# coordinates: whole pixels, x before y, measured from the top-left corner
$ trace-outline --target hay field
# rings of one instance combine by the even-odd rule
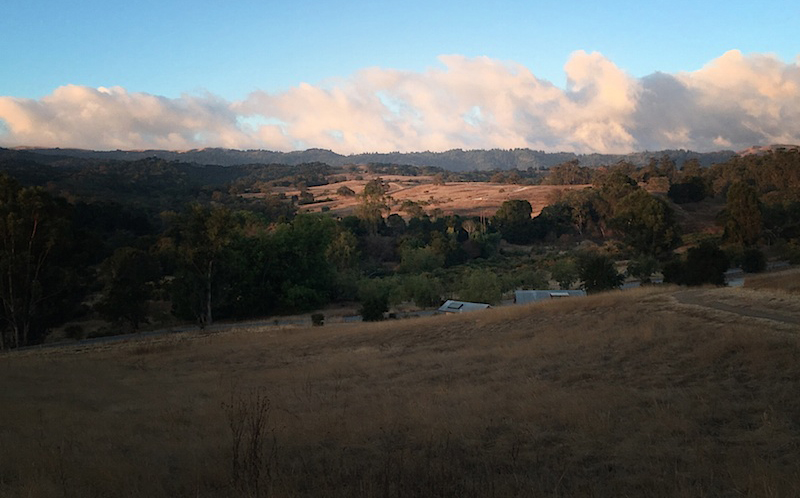
[[[798,326],[711,309],[676,300],[677,289],[665,286],[453,316],[305,329],[235,331],[210,335],[186,334],[122,344],[13,353],[0,356],[0,497],[216,496],[397,496],[483,497],[526,496],[800,496],[800,346]],[[755,306],[772,295],[745,289]],[[800,313],[800,297],[783,294],[794,302],[784,313]],[[703,299],[717,299],[716,289],[702,289]],[[734,299],[725,288],[718,299]]]

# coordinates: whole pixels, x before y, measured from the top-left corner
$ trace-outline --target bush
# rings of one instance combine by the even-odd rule
[[[471,270],[460,279],[459,288],[455,291],[461,300],[466,301],[492,304],[496,304],[501,300],[502,292],[501,281],[497,274],[487,269],[482,269],[478,270]]]
[[[706,185],[702,178],[696,176],[690,178],[684,183],[673,184],[669,189],[667,194],[670,199],[677,204],[703,201],[707,194]]]
[[[600,254],[584,254],[579,261],[579,274],[580,278],[583,282],[582,288],[589,293],[600,292],[619,288],[624,280],[624,276],[618,273],[611,258]]]
[[[324,314],[322,313],[312,313],[311,315],[312,325],[315,326],[323,326],[324,324]]]
[[[419,275],[412,275],[404,278],[403,283],[403,292],[405,298],[412,301],[418,306],[424,308],[437,306],[441,304],[441,296],[443,292],[443,287],[439,279],[428,274],[423,274]]]
[[[741,268],[748,273],[756,273],[763,272],[766,268],[766,256],[759,248],[749,248],[744,250],[742,255]]]
[[[696,286],[706,284],[725,285],[725,272],[729,266],[729,257],[715,244],[706,242],[697,247],[691,248],[687,251],[686,260],[675,259],[666,264],[663,271],[665,282],[674,283],[682,285]]]
[[[389,299],[392,289],[391,284],[387,281],[376,279],[363,279],[359,286],[359,296],[361,303],[360,313],[364,321],[380,321],[384,319],[384,313],[388,311],[389,305]]]
[[[70,339],[81,340],[85,338],[86,336],[85,332],[82,326],[77,324],[73,324],[65,327],[64,332],[65,336]]]
[[[384,313],[388,311],[388,296],[371,296],[362,301],[362,305],[360,309],[360,313],[364,321],[380,321],[384,320]]]

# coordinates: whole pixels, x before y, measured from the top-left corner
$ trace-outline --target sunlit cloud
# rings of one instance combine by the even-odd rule
[[[68,85],[39,100],[0,96],[0,146],[22,145],[103,149],[186,149],[207,147],[258,148],[285,151],[317,147],[343,153],[504,148],[530,148],[550,151],[597,152],[606,153],[679,148],[698,150],[740,149],[759,144],[800,142],[800,67],[797,60],[787,64],[773,55],[728,52],[696,71],[676,74],[656,73],[636,79],[601,54],[578,51],[565,63],[566,88],[558,87],[520,64],[483,57],[441,56],[437,66],[418,72],[369,67],[342,79],[314,85],[304,83],[281,93],[255,92],[242,101],[228,101],[216,95],[185,95],[173,99],[142,93],[133,93],[119,87],[101,88]]]

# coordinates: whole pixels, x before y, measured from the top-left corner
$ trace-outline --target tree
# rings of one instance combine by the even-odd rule
[[[663,271],[665,282],[694,286],[706,284],[725,285],[725,272],[729,266],[729,260],[726,254],[715,243],[705,242],[696,247],[691,248],[687,251],[685,260],[675,259],[666,264]]]
[[[219,206],[205,207],[194,203],[187,212],[177,218],[172,234],[175,240],[179,261],[179,271],[173,286],[173,308],[177,315],[184,318],[195,317],[202,328],[213,323],[213,313],[214,297],[216,290],[215,281],[220,273],[219,264],[223,256],[223,252],[232,240],[237,228],[232,212],[227,208]]]
[[[494,304],[498,303],[501,299],[502,295],[502,288],[500,279],[497,274],[487,269],[478,269],[474,270],[470,270],[460,279],[457,294],[460,300],[467,301]]]
[[[387,193],[389,188],[380,177],[367,182],[360,196],[360,203],[357,208],[358,216],[367,222],[371,234],[377,234],[379,225],[383,223],[383,213],[389,211],[388,198]]]
[[[732,184],[727,193],[725,216],[726,220],[724,236],[726,240],[746,246],[750,246],[756,243],[760,237],[762,228],[762,214],[757,191],[747,183],[739,181]]]
[[[102,280],[105,282],[103,296],[97,305],[97,309],[103,317],[113,322],[129,322],[134,330],[138,330],[140,324],[146,321],[147,313],[147,303],[152,293],[152,282],[158,279],[159,275],[157,261],[148,253],[139,249],[127,247],[118,249],[102,264]]]
[[[702,177],[702,167],[699,160],[696,158],[690,158],[683,163],[681,170],[681,176],[684,182],[691,178],[698,177]]]
[[[443,292],[443,286],[440,280],[429,273],[405,276],[402,282],[404,297],[409,300],[413,301],[418,307],[433,307],[441,304],[441,296]]]
[[[579,259],[578,271],[580,279],[583,281],[582,288],[589,293],[601,292],[607,290],[618,289],[624,281],[624,277],[616,271],[613,260],[606,256],[599,254],[590,253],[582,255]]]
[[[64,207],[39,187],[21,187],[13,178],[0,173],[0,299],[2,303],[3,330],[0,334],[0,350],[6,346],[5,330],[11,333],[9,346],[20,347],[43,335],[46,325],[45,318],[56,300],[60,298],[66,287],[62,269],[55,263],[57,252],[67,246],[67,222]]]
[[[533,226],[531,221],[532,207],[528,200],[506,200],[497,211],[492,219],[492,224],[501,234],[506,241],[513,244],[523,244],[532,242]]]
[[[640,253],[658,257],[667,254],[680,243],[679,228],[673,211],[667,203],[651,195],[643,189],[637,189],[622,199],[617,207],[616,215],[612,221],[613,226],[622,232],[625,242]]]
[[[388,311],[389,307],[389,296],[391,292],[391,287],[387,282],[377,279],[364,279],[359,286],[359,299],[362,305],[360,309],[360,313],[364,321],[382,321],[384,318],[384,313]]]
[[[707,189],[704,180],[698,176],[685,178],[683,183],[675,183],[670,186],[667,194],[670,199],[677,204],[703,201],[707,194]]]
[[[574,260],[570,258],[563,258],[554,262],[550,269],[551,277],[554,280],[559,284],[560,289],[564,290],[571,289],[573,284],[578,280],[578,269]]]
[[[659,264],[658,260],[652,256],[648,255],[643,255],[629,262],[627,270],[627,274],[632,277],[639,279],[642,285],[651,283],[651,276],[658,270]]]
[[[741,264],[742,270],[748,273],[756,273],[763,272],[766,268],[767,264],[766,257],[763,251],[756,247],[750,247],[743,251]]]

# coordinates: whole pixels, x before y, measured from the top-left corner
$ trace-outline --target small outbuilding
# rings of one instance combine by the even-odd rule
[[[482,310],[492,307],[488,304],[458,301],[452,300],[447,300],[437,311],[441,313],[456,313],[476,311]]]
[[[514,294],[514,304],[524,304],[563,298],[587,296],[585,290],[516,290]]]

